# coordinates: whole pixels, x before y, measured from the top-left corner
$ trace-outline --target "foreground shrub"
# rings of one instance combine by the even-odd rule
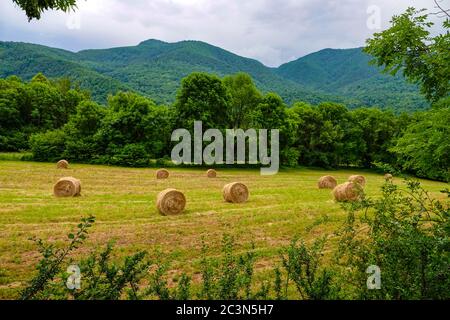
[[[340,288],[334,283],[335,273],[329,268],[322,266],[323,250],[325,243],[325,238],[320,238],[308,247],[304,242],[300,242],[297,240],[293,240],[290,246],[282,251],[282,265],[285,275],[285,280],[279,269],[275,270],[276,293],[277,299],[287,299],[290,282],[294,283],[299,299],[306,300],[321,300],[338,299]],[[284,288],[279,284],[283,284]]]
[[[359,203],[347,204],[348,218],[346,225],[341,233],[338,257],[343,268],[349,271],[347,275],[353,282],[354,289],[359,299],[450,299],[450,224],[449,219],[450,213],[448,205],[435,199],[421,187],[419,183],[414,181],[407,181],[407,189],[403,190],[388,181],[382,188],[382,198],[374,200],[366,199]],[[381,290],[368,290],[366,284],[368,275],[365,271],[372,265],[379,267],[381,272]]]

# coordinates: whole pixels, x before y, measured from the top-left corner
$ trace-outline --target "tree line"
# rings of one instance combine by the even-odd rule
[[[115,96],[110,96],[106,105],[101,105],[91,100],[89,93],[81,89],[67,79],[50,80],[40,73],[29,82],[25,82],[14,76],[0,80],[0,151],[31,150],[35,161],[53,161],[63,158],[76,162],[130,166],[148,166],[153,159],[168,159],[174,143],[170,141],[172,131],[178,128],[193,130],[193,121],[202,121],[204,128],[280,129],[280,163],[285,166],[314,166],[328,168],[336,168],[340,166],[354,166],[366,168],[382,167],[387,171],[403,170],[427,178],[449,181],[450,145],[449,141],[450,99],[444,98],[435,103],[430,111],[398,114],[376,108],[360,108],[352,110],[341,104],[326,101],[315,106],[304,102],[297,102],[288,107],[276,93],[261,94],[248,74],[242,73],[227,76],[222,79],[214,75],[203,73],[193,73],[182,80],[175,104],[169,106],[157,105],[151,100],[132,92],[118,92]]]

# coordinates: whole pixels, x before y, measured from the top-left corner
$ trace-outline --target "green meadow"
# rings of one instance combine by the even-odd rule
[[[260,277],[271,277],[264,271],[278,262],[280,249],[297,236],[308,242],[322,235],[330,235],[340,227],[344,221],[346,214],[331,196],[331,190],[318,190],[317,180],[324,175],[334,175],[339,183],[345,182],[350,175],[363,174],[367,180],[365,191],[368,197],[377,197],[384,182],[383,175],[372,171],[346,169],[332,171],[308,169],[287,169],[274,176],[261,176],[259,170],[243,169],[219,169],[217,179],[206,178],[206,169],[171,168],[168,180],[155,180],[156,169],[138,169],[104,166],[73,164],[66,170],[57,170],[55,164],[16,161],[13,156],[8,160],[0,160],[0,299],[15,298],[18,292],[32,276],[40,255],[30,237],[37,237],[61,246],[67,241],[67,234],[75,229],[81,217],[92,215],[97,218],[85,244],[71,256],[74,260],[113,240],[117,258],[142,250],[158,250],[171,261],[170,269],[173,275],[184,271],[196,275],[203,241],[209,246],[210,256],[219,255],[224,233],[235,237],[238,251],[246,251],[254,242],[258,258],[256,268]],[[177,216],[161,216],[156,209],[156,198],[159,192],[167,188],[175,188],[183,192],[188,200],[184,214]],[[54,198],[53,186],[58,179],[65,176],[74,176],[82,181],[82,196],[75,198]],[[244,204],[230,204],[223,200],[222,189],[225,184],[235,181],[243,182],[248,186],[250,193],[249,201]],[[439,191],[449,186],[445,183],[421,180],[422,185],[435,197],[445,197]],[[402,185],[402,179],[394,178],[394,183]]]

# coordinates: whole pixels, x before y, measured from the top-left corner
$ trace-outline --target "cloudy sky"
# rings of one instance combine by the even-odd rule
[[[409,6],[433,9],[433,0],[179,0],[78,0],[78,10],[74,13],[46,12],[39,21],[34,20],[29,23],[24,13],[9,0],[0,0],[0,40],[31,42],[75,51],[91,48],[104,48],[135,45],[146,39],[157,39],[169,42],[184,40],[201,40],[223,48],[243,56],[257,59],[269,66],[276,66],[304,55],[325,48],[346,48],[362,46],[370,35],[388,26],[391,16],[402,12]],[[450,0],[441,0],[445,3]]]

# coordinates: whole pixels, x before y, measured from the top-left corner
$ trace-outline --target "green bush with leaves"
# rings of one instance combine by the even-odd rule
[[[402,170],[408,171],[412,172],[421,177],[426,177],[438,180],[450,181],[450,125],[450,108],[447,103],[447,107],[437,108],[427,112],[417,114],[415,121],[408,127],[405,132],[397,141],[396,145],[392,146],[391,150],[397,155],[397,162]]]
[[[323,249],[327,238],[320,238],[308,246],[304,242],[300,242],[296,239],[291,242],[291,245],[282,251],[282,264],[283,272],[279,269],[275,269],[275,286],[277,299],[287,299],[290,284],[293,283],[298,294],[298,299],[307,300],[331,300],[339,298],[340,288],[335,282],[336,276],[331,269],[323,266]],[[285,274],[283,279],[283,273]]]
[[[356,298],[367,299],[393,299],[397,300],[414,299],[450,299],[450,211],[448,203],[437,200],[422,188],[418,182],[408,180],[406,190],[390,182],[386,183],[382,188],[383,195],[379,200],[366,199],[359,203],[347,204],[348,217],[346,225],[340,232],[340,246],[336,257],[342,268],[348,271],[347,278],[352,284]],[[371,264],[379,267],[381,271],[381,290],[368,290],[366,286],[367,276],[366,270]],[[443,192],[449,194],[448,190]]]
[[[45,244],[42,239],[33,238],[32,240],[36,243],[43,257],[37,266],[37,273],[29,283],[27,287],[21,291],[20,296],[21,300],[37,299],[58,298],[58,283],[53,282],[56,276],[57,276],[62,272],[63,264],[67,259],[70,253],[81,245],[86,238],[89,229],[95,221],[94,217],[90,216],[86,218],[82,218],[81,222],[78,226],[78,232],[68,234],[69,243],[64,249],[57,248],[52,244]]]

